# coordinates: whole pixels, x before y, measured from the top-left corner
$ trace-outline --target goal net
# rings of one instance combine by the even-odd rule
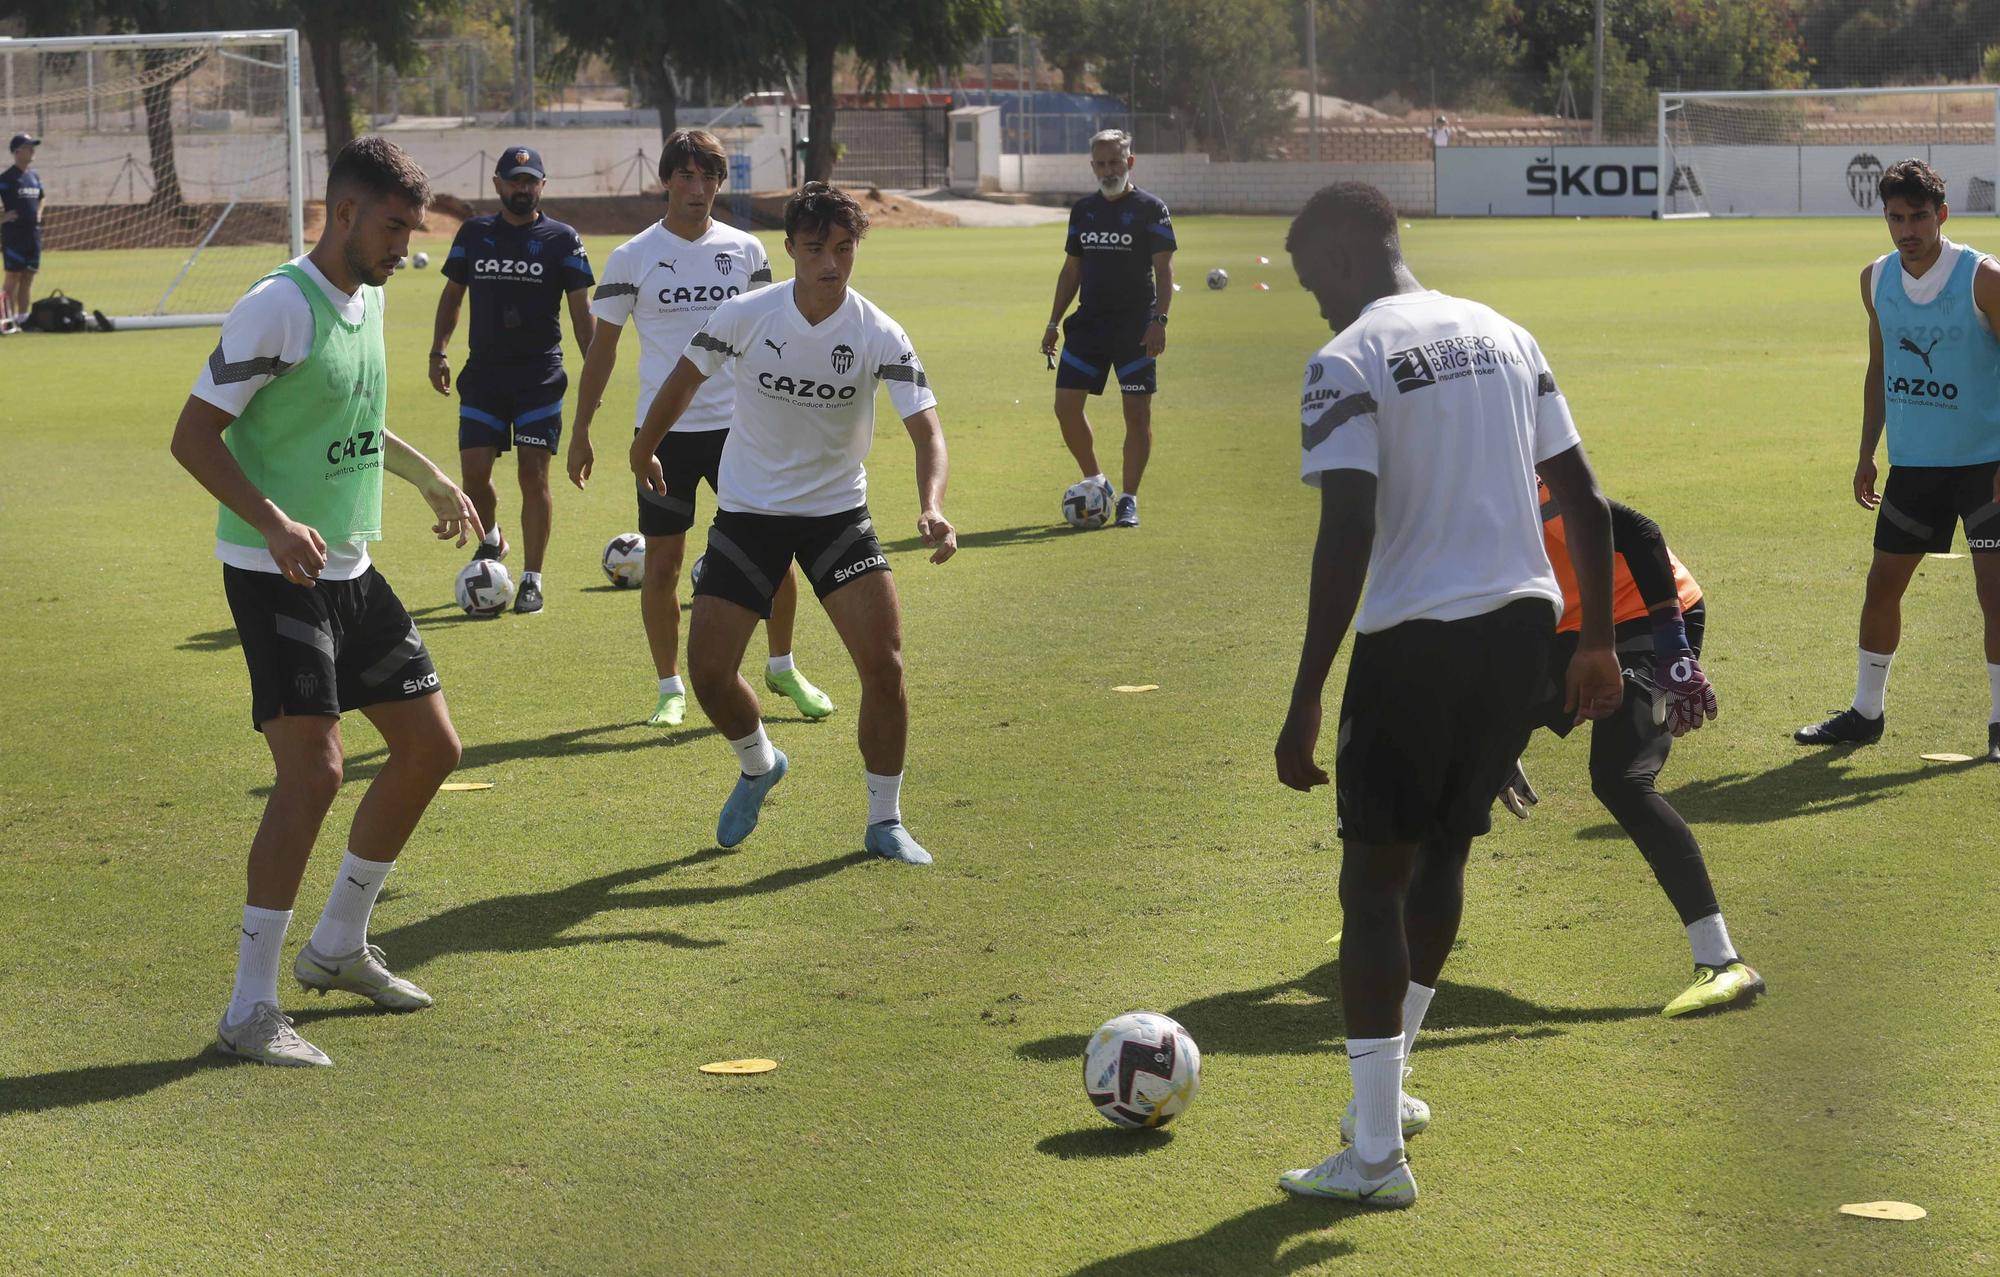
[[[1996,138],[1996,117],[2000,115],[2000,86],[1980,86],[1726,93],[1660,93],[1658,112],[1661,217],[1880,215],[1876,185],[1884,169],[1903,158],[1922,158],[1944,175],[1950,208],[1957,213],[1996,213],[1996,182],[2000,182],[2000,138]]]
[[[42,221],[42,264],[33,289],[38,297],[60,289],[125,327],[215,325],[249,285],[285,258],[304,251],[297,33],[280,31],[0,40],[0,126],[42,139],[34,164],[46,193]]]

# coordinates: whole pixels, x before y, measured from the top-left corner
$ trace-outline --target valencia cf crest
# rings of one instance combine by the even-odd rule
[[[854,352],[847,344],[840,344],[835,347],[831,353],[831,360],[833,371],[838,375],[844,375],[850,371],[854,360]]]
[[[729,253],[717,253],[714,259],[715,268],[719,274],[726,276],[731,274],[733,258]]]
[[[514,163],[518,165],[526,165],[529,161],[529,153],[524,149],[519,149],[515,152],[514,159]]]

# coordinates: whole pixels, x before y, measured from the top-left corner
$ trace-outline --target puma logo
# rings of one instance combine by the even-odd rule
[[[349,875],[347,881],[358,888],[366,890],[370,884],[362,882]]]
[[[780,357],[782,357],[782,344],[773,342],[771,339],[766,338],[763,343],[772,349]]]
[[[667,270],[671,273],[675,273],[675,263],[670,261],[659,261],[658,266]]]
[[[1900,349],[1916,355],[1925,365],[1927,372],[1935,372],[1929,355],[1942,338],[1934,338],[1929,347],[1920,348],[1907,336],[1900,338]]]
[[[260,933],[239,928],[244,936],[255,941]]]

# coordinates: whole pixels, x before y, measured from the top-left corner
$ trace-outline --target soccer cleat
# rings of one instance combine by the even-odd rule
[[[228,1024],[226,1013],[219,1025],[214,1050],[223,1055],[279,1067],[332,1067],[332,1061],[327,1055],[297,1034],[292,1020],[271,1003],[258,1003],[248,1019],[237,1025]]]
[[[489,560],[504,560],[511,548],[502,532],[498,545],[491,544],[483,539],[476,546],[472,561]],[[495,531],[499,530],[496,525]]]
[[[1402,1135],[1406,1140],[1426,1130],[1431,1120],[1431,1111],[1426,1103],[1405,1093],[1400,1093],[1400,1120]],[[1357,1123],[1356,1102],[1351,1099],[1340,1120],[1339,1133],[1343,1142],[1352,1144]],[[1402,1075],[1407,1078],[1412,1070],[1405,1068]]]
[[[677,727],[683,724],[685,715],[686,701],[684,693],[676,692],[660,693],[659,699],[651,716],[647,721],[647,725]]]
[[[2000,763],[2000,722],[1993,722],[1988,724],[1988,752],[1985,757],[1987,762]]]
[[[783,777],[788,769],[788,758],[782,751],[773,749],[775,763],[771,770],[758,776],[740,775],[732,793],[723,805],[718,821],[716,837],[719,846],[726,849],[736,847],[756,829],[762,804],[770,791]]]
[[[1356,1150],[1349,1146],[1330,1156],[1315,1167],[1291,1170],[1279,1175],[1279,1185],[1287,1191],[1302,1196],[1338,1199],[1373,1208],[1405,1208],[1414,1204],[1418,1196],[1417,1186],[1406,1160],[1401,1160],[1385,1175],[1377,1177],[1365,1174]]]
[[[1694,983],[1665,1007],[1661,1015],[1671,1018],[1721,1009],[1731,1005],[1748,1003],[1765,991],[1765,983],[1756,971],[1737,958],[1719,967],[1697,964]]]
[[[766,673],[767,688],[785,695],[791,699],[804,717],[815,720],[831,715],[835,709],[834,704],[824,692],[809,682],[795,668],[781,673]]]
[[[1129,495],[1117,498],[1115,508],[1115,526],[1123,528],[1135,528],[1139,526],[1139,518],[1136,496]]]
[[[1871,744],[1881,740],[1887,715],[1870,718],[1850,707],[1822,722],[1799,728],[1794,735],[1795,741],[1802,744],[1825,745]]]
[[[917,843],[900,821],[884,821],[868,825],[863,844],[867,851],[884,859],[915,865],[933,864],[933,857]]]
[[[412,1011],[433,1005],[431,996],[413,983],[390,972],[385,965],[383,949],[369,943],[353,953],[336,958],[322,954],[308,941],[294,962],[294,976],[301,986],[324,995],[328,991],[350,992],[366,998],[387,1010]]]
[[[540,612],[544,606],[543,594],[538,583],[525,581],[517,589],[513,611],[518,614],[531,614]]]

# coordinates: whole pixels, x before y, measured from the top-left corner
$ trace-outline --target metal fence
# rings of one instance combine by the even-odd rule
[[[846,187],[865,185],[896,189],[923,189],[941,185],[946,179],[948,151],[947,107],[896,108],[892,109],[846,108],[835,112],[834,138],[841,151],[835,166],[835,179]]]
[[[1160,113],[1017,113],[1001,102],[1002,151],[1009,154],[1082,154],[1088,151],[1090,137],[1105,129],[1120,129],[1132,136],[1135,152],[1143,154],[1179,153],[1189,149],[1190,133],[1173,115]]]

